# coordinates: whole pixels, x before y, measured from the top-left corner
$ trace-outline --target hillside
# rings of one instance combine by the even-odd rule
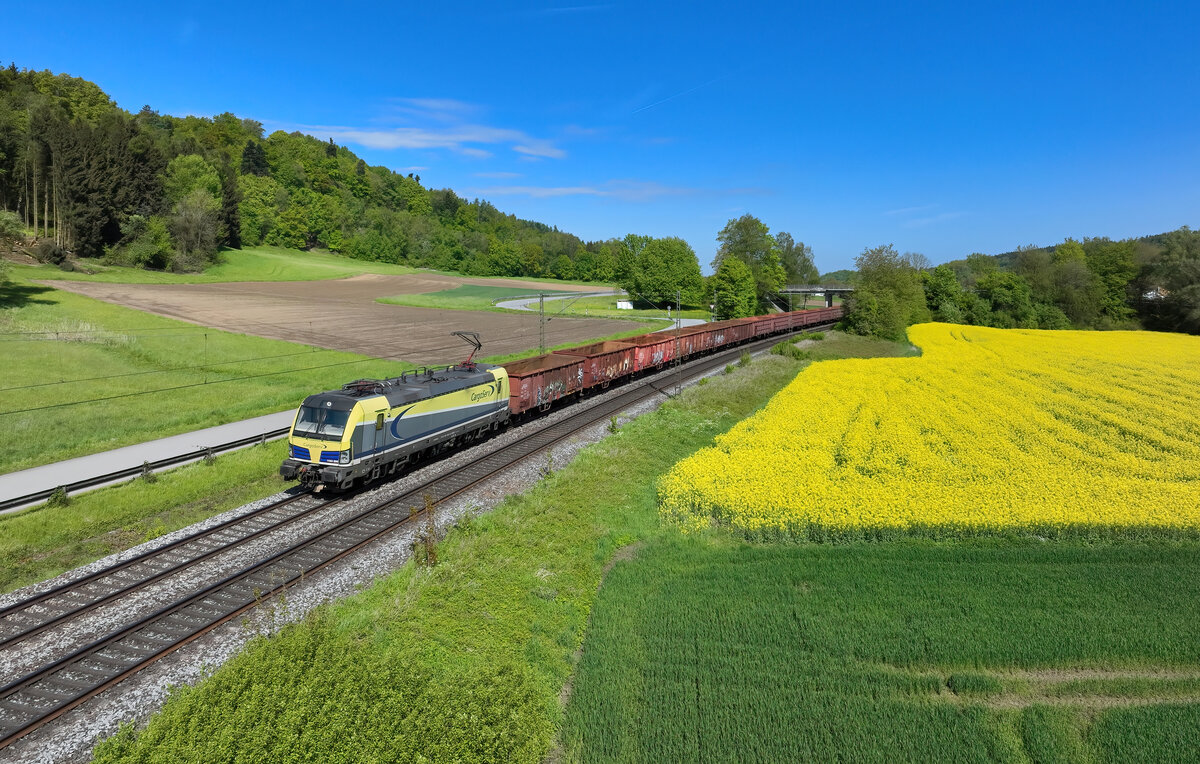
[[[608,282],[615,276],[621,253],[619,241],[585,244],[579,238],[550,226],[505,214],[485,200],[463,200],[451,190],[424,188],[419,176],[400,174],[381,166],[371,166],[347,148],[299,133],[278,131],[264,137],[261,123],[225,112],[212,118],[163,115],[147,105],[135,114],[121,109],[98,85],[78,77],[11,66],[0,70],[0,210],[13,211],[41,243],[33,250],[40,259],[60,263],[66,254],[155,269],[194,272],[214,261],[220,247],[273,245],[303,249],[323,248],[357,258],[482,275],[570,278]]]

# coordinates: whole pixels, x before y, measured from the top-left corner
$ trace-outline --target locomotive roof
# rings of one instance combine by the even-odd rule
[[[386,397],[391,407],[453,392],[493,381],[492,370],[500,367],[489,364],[474,364],[474,368],[466,368],[459,366],[408,372],[401,376],[381,380],[365,379],[350,383],[339,390],[327,391],[307,397],[302,405],[339,410],[351,410],[360,399],[380,395]]]

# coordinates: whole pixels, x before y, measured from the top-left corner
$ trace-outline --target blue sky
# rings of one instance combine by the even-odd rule
[[[895,3],[589,3],[455,3],[452,10],[409,3],[20,4],[7,10],[1,61],[93,79],[128,111],[148,104],[164,113],[206,115],[228,111],[263,122],[267,131],[297,129],[344,143],[372,163],[419,174],[424,184],[490,200],[501,209],[593,240],[636,233],[683,236],[695,248],[706,271],[725,221],[748,212],[811,246],[823,272],[849,266],[862,248],[888,242],[941,263],[977,251],[999,253],[1023,244],[1053,244],[1068,236],[1137,236],[1200,223],[1200,48],[1194,44],[1200,6],[1193,2]]]

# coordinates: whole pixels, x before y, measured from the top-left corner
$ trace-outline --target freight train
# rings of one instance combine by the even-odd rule
[[[498,366],[472,361],[480,346],[477,333],[453,332],[475,346],[465,363],[443,367],[425,367],[383,380],[363,379],[306,398],[298,409],[288,441],[289,456],[280,467],[281,476],[320,489],[343,490],[393,474],[422,459],[452,448],[465,447],[518,420],[616,382],[664,368],[668,364],[761,338],[839,320],[843,309],[837,307],[730,320],[570,348]]]

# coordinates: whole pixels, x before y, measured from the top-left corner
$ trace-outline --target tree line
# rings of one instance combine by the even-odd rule
[[[856,260],[856,271],[847,275],[857,290],[847,302],[846,327],[855,332],[901,340],[908,325],[929,320],[1004,328],[1077,329],[1136,329],[1200,333],[1200,233],[1185,226],[1167,234],[1117,241],[1106,238],[1069,239],[1050,247],[1027,246],[995,257],[977,253],[933,268],[922,254],[898,253],[891,244],[865,249]]]

